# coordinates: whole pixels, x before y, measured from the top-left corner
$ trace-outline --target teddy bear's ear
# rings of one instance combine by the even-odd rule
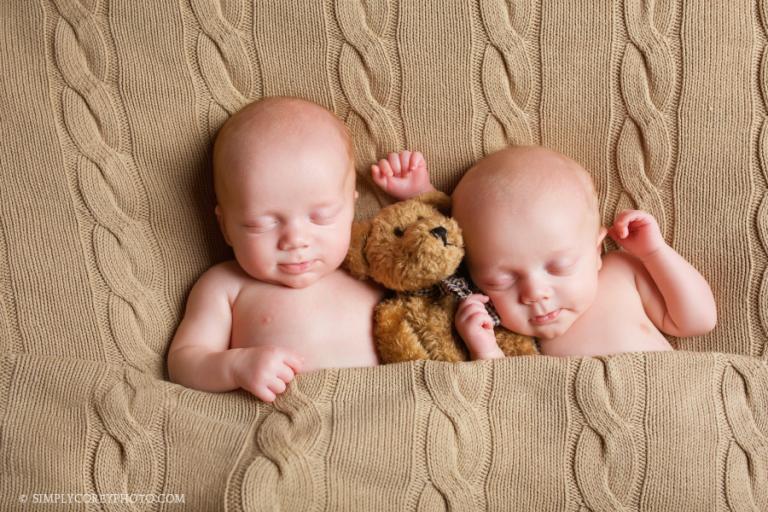
[[[451,197],[440,191],[435,190],[435,191],[424,193],[414,198],[426,204],[433,206],[441,213],[449,217],[451,210]]]
[[[359,221],[353,223],[349,249],[346,257],[342,265],[352,276],[362,280],[367,278],[368,274],[368,264],[365,252],[368,236],[371,230],[371,221]]]

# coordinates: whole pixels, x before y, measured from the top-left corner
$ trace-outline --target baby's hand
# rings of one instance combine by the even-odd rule
[[[242,355],[235,362],[231,370],[235,383],[265,402],[275,401],[276,395],[285,391],[288,384],[301,369],[301,359],[293,353],[280,347],[266,346],[257,346],[243,349]]]
[[[490,300],[487,296],[479,294],[472,294],[459,304],[455,316],[455,325],[459,334],[465,342],[470,352],[472,359],[483,359],[502,358],[505,356],[497,345],[493,325],[493,321],[485,307],[485,303]]]
[[[624,210],[617,217],[608,234],[624,249],[629,253],[641,259],[657,251],[666,244],[655,218],[647,212],[636,210]]]
[[[425,160],[420,152],[411,152],[406,150],[399,153],[389,153],[388,159],[381,159],[378,163],[371,166],[371,174],[374,182],[390,195],[400,200],[409,199],[423,193],[435,190],[430,182]]]

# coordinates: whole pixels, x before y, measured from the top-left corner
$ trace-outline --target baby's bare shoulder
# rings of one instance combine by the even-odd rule
[[[243,271],[235,260],[229,260],[213,265],[200,276],[194,287],[203,288],[210,292],[222,293],[226,293],[229,300],[230,304],[234,303],[241,290],[248,284],[248,281],[255,281]]]
[[[639,259],[624,251],[618,250],[606,253],[602,258],[603,270],[608,270],[612,272],[621,273],[628,275],[634,275],[640,267],[642,269],[642,264]]]
[[[641,261],[634,256],[624,251],[612,251],[602,256],[602,267],[600,271],[600,281],[602,286],[631,286],[631,288],[636,290],[637,275],[642,275],[644,271],[644,267]]]

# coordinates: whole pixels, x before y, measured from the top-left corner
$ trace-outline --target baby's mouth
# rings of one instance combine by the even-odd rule
[[[533,316],[530,321],[535,325],[543,325],[555,321],[559,316],[561,309],[557,309],[542,315]]]
[[[306,260],[301,262],[291,263],[282,263],[278,264],[278,268],[282,271],[289,274],[300,274],[305,272],[309,270],[312,266],[316,260]]]

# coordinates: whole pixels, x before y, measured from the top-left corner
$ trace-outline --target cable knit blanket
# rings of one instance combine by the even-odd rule
[[[762,0],[574,2],[477,0],[262,1],[228,0],[13,0],[0,5],[0,500],[2,511],[58,504],[68,510],[106,510],[768,510],[768,23],[768,3]],[[594,173],[604,222],[626,207],[644,208],[658,217],[666,239],[707,277],[717,297],[720,324],[709,336],[671,341],[679,351],[590,358],[529,357],[456,364],[420,362],[361,369],[329,370],[301,375],[277,402],[266,406],[243,392],[211,395],[168,383],[163,359],[193,282],[209,265],[233,257],[217,229],[209,159],[211,139],[226,117],[252,99],[277,94],[302,96],[331,108],[347,123],[354,137],[360,196],[358,216],[371,215],[384,201],[365,176],[368,163],[391,150],[414,147],[426,153],[436,185],[449,192],[472,161],[507,144],[542,144],[567,153]]]

